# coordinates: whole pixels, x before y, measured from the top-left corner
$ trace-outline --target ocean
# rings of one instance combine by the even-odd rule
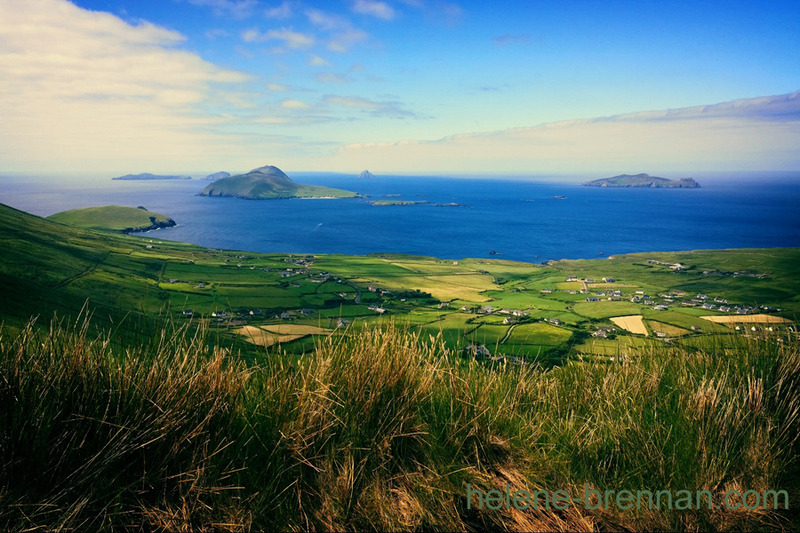
[[[173,181],[115,181],[69,182],[0,176],[0,202],[43,217],[66,209],[103,205],[143,206],[174,218],[178,226],[138,235],[144,238],[183,241],[213,248],[262,252],[367,254],[376,253],[404,253],[452,259],[475,257],[540,262],[555,259],[595,258],[634,252],[757,247],[800,247],[800,221],[797,214],[800,203],[800,180],[762,179],[702,182],[700,189],[591,188],[577,184],[503,179],[461,179],[434,177],[383,176],[367,180],[347,176],[293,173],[294,181],[343,188],[371,196],[365,199],[311,200],[250,200],[196,196],[208,182],[200,179]],[[369,200],[402,200],[428,203],[399,206],[373,206]]]

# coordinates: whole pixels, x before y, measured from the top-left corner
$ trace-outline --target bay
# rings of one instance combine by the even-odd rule
[[[102,205],[140,206],[171,216],[179,225],[139,235],[144,238],[183,241],[214,248],[287,253],[340,253],[344,254],[401,253],[447,258],[490,257],[533,262],[565,258],[594,258],[631,252],[758,247],[800,247],[800,220],[796,214],[800,199],[800,183],[796,179],[720,181],[706,183],[699,189],[591,188],[577,184],[503,179],[463,179],[432,177],[385,176],[367,180],[347,176],[297,173],[294,181],[338,187],[370,195],[364,199],[312,200],[251,200],[196,196],[208,182],[202,180],[65,182],[4,177],[0,180],[0,202],[43,217],[66,209]],[[424,203],[412,205],[370,205],[374,200],[399,200]]]

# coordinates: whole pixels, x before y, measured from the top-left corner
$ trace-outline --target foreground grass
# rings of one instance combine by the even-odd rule
[[[800,341],[779,344],[742,338],[733,346],[711,346],[690,353],[666,347],[643,349],[637,357],[620,362],[582,362],[544,371],[531,367],[493,367],[452,354],[439,337],[421,337],[390,325],[320,342],[313,353],[301,358],[269,353],[259,365],[247,364],[210,342],[202,331],[168,330],[148,344],[120,350],[109,338],[92,338],[83,324],[54,323],[48,332],[29,327],[15,337],[0,336],[0,529],[143,528],[229,530],[269,529],[290,530],[789,530],[797,528],[798,466],[796,458],[800,411]],[[614,505],[592,509],[578,503],[565,509],[478,509],[477,499],[467,500],[467,485],[478,490],[563,490],[577,498],[587,490],[708,490],[718,503],[729,490],[787,490],[791,510],[753,509],[621,509]]]

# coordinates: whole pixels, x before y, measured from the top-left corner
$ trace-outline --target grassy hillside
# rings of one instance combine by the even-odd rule
[[[558,530],[797,531],[798,466],[800,342],[741,339],[720,358],[712,342],[689,352],[663,346],[640,350],[639,357],[628,362],[588,361],[541,372],[532,367],[482,364],[451,352],[441,338],[429,338],[390,326],[328,339],[302,359],[276,353],[249,367],[202,335],[169,330],[154,344],[113,349],[109,337],[91,338],[77,325],[61,323],[39,333],[29,328],[16,337],[0,336],[0,529],[162,529],[168,531],[204,530],[553,531]],[[538,509],[503,504],[506,491],[537,495]],[[616,496],[627,492],[642,500],[639,508]]]
[[[800,309],[800,249],[765,249],[633,254],[592,261],[560,261],[545,265],[481,259],[450,260],[385,254],[365,256],[267,254],[214,250],[191,245],[69,227],[0,205],[0,319],[0,529],[68,529],[349,530],[797,530],[797,439],[800,434],[800,344],[792,322],[754,323],[741,330],[703,317],[728,315],[719,306],[748,306],[746,317],[796,318]],[[608,506],[577,502],[588,491],[702,492],[718,506],[626,508],[612,496]],[[558,491],[576,500],[565,508],[524,509],[479,507],[479,495],[507,488],[552,497]],[[614,328],[611,318],[639,316],[648,336]],[[767,491],[777,498],[778,508],[753,505]],[[461,349],[477,342],[491,355]],[[615,291],[625,295],[621,300],[598,299]],[[47,326],[54,311],[63,319]],[[653,309],[671,299],[667,310]]]
[[[357,197],[358,193],[328,187],[298,184],[294,182],[278,168],[273,166],[264,166],[243,174],[220,179],[204,188],[200,194],[204,196],[226,196],[250,199],[322,198],[348,198]]]
[[[136,208],[121,206],[102,206],[69,210],[57,213],[47,217],[51,221],[75,227],[125,233],[143,231],[164,227],[174,226],[175,222],[169,217],[165,215],[149,211],[143,208]]]

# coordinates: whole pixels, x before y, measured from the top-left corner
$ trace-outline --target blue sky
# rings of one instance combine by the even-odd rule
[[[451,0],[333,0],[328,2],[240,0],[0,0],[0,113],[7,118],[0,126],[0,171],[36,172],[245,170],[268,163],[295,170],[455,173],[459,172],[540,173],[671,170],[800,169],[800,2],[659,2],[482,2]]]

